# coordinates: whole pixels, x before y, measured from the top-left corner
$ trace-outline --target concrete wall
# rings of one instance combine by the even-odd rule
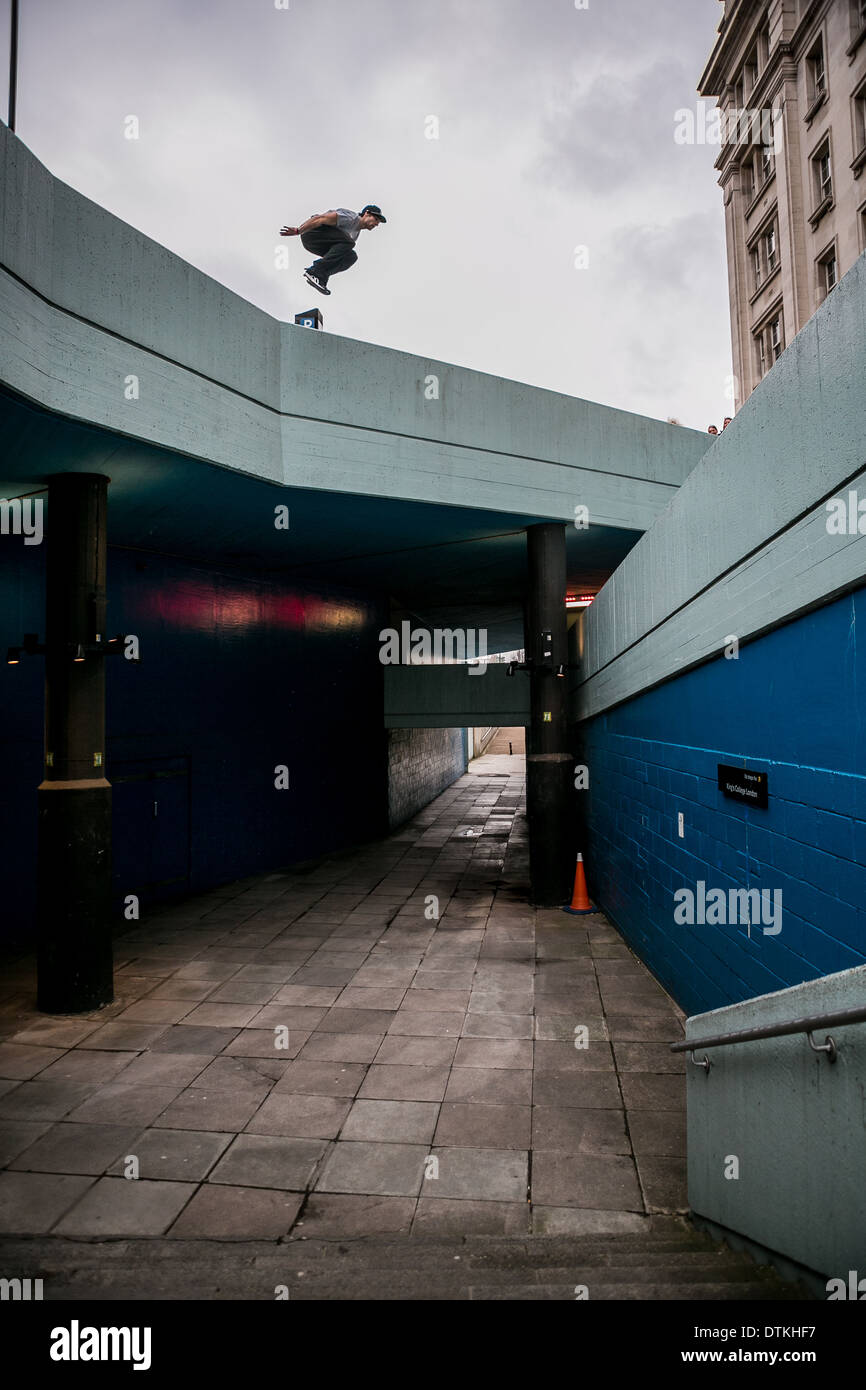
[[[575,705],[576,717],[588,718],[720,653],[731,633],[743,642],[863,582],[866,572],[866,533],[836,536],[827,532],[826,500],[855,488],[866,499],[866,451],[863,444],[862,403],[866,396],[866,259],[864,255],[817,312],[687,480],[661,516],[626,557],[586,612],[582,672]]]
[[[711,1059],[710,1073],[688,1066],[688,1186],[691,1211],[829,1278],[848,1280],[849,1269],[866,1277],[866,1184],[864,1180],[864,1089],[866,1085],[866,1023],[816,1030],[815,1041],[823,1044],[829,1031],[839,1049],[835,1064],[811,1050],[804,1033],[700,1051],[700,1038],[862,1006],[866,997],[866,967],[859,967],[815,982],[689,1019],[685,1036],[696,1043],[695,1055]],[[738,1177],[725,1177],[732,1156],[738,1160]]]
[[[529,679],[524,673],[506,676],[506,664],[488,663],[484,670],[471,675],[469,666],[455,663],[447,665],[385,665],[385,726],[392,729],[420,727],[437,728],[452,728],[458,725],[474,726],[485,719],[499,727],[528,724],[529,720]]]
[[[418,729],[391,729],[388,733],[388,780],[389,824],[394,829],[407,821],[465,772],[467,764],[466,729]]]
[[[575,504],[588,505],[592,523],[642,531],[708,447],[703,434],[443,363],[278,322],[51,176],[18,139],[0,124],[0,328],[6,340],[0,383],[49,409],[285,485],[461,505],[540,519],[573,519]],[[139,398],[127,399],[124,382],[133,374],[139,379]],[[437,397],[428,400],[428,377],[436,377]]]
[[[623,562],[586,614],[575,708],[580,717],[580,757],[590,768],[585,840],[591,893],[686,1010],[713,1008],[861,964],[866,957],[866,726],[863,714],[866,650],[856,638],[866,619],[866,534],[828,532],[827,500],[855,491],[866,507],[861,404],[866,397],[866,259],[862,258],[795,341],[655,524]],[[681,888],[698,894],[701,881],[709,889],[758,889],[782,895],[781,931],[776,935],[741,920],[680,924],[674,917]],[[769,780],[769,805],[763,810],[726,799],[716,784],[720,762],[765,771]]]
[[[472,740],[471,757],[477,757],[482,756],[495,736],[499,731],[497,727],[472,728]]]
[[[369,595],[228,575],[159,556],[113,549],[109,549],[107,630],[138,635],[142,661],[137,666],[118,656],[107,659],[107,775],[113,786],[114,881],[116,900],[138,892],[144,903],[298,861],[384,833],[387,827],[386,747],[381,722],[382,681],[377,638],[386,613]],[[32,931],[36,877],[37,788],[42,776],[44,660],[30,656],[14,667],[0,664],[0,756],[4,769],[4,794],[0,801],[0,854],[4,888],[3,933],[19,938]],[[17,537],[0,538],[0,604],[14,633],[44,632],[43,547],[25,548]],[[275,788],[275,768],[288,767],[289,789]]]

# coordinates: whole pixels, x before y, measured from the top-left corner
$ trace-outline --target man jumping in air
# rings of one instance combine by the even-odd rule
[[[343,208],[312,216],[298,227],[284,226],[279,235],[286,236],[299,235],[304,248],[320,258],[304,270],[304,279],[323,294],[330,294],[327,284],[330,275],[346,270],[357,261],[354,245],[361,230],[371,230],[387,220],[377,205],[365,205],[360,214]]]

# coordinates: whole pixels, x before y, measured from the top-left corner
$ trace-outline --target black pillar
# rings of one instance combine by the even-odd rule
[[[561,906],[571,895],[573,871],[571,812],[571,756],[568,751],[567,722],[568,664],[565,525],[559,522],[528,527],[528,592],[526,610],[525,656],[530,665],[531,721],[527,733],[527,811],[529,838],[531,898],[534,905]],[[563,676],[555,674],[561,665]]]
[[[50,480],[46,540],[46,687],[44,779],[38,790],[39,845],[38,850],[38,1008],[51,1013],[85,1012],[112,1001],[113,993],[110,898],[111,788],[105,776],[105,657],[88,649],[106,641],[107,478],[99,474],[57,474]]]

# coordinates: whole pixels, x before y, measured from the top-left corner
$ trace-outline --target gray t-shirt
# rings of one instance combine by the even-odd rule
[[[346,233],[352,242],[356,241],[361,229],[360,220],[360,215],[353,211],[342,208],[336,209],[337,215],[336,227]]]

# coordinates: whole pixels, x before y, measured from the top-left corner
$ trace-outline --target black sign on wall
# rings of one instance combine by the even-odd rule
[[[762,808],[768,808],[768,773],[755,771],[729,765],[719,764],[717,768],[718,776],[718,787],[726,797],[745,804]]]

